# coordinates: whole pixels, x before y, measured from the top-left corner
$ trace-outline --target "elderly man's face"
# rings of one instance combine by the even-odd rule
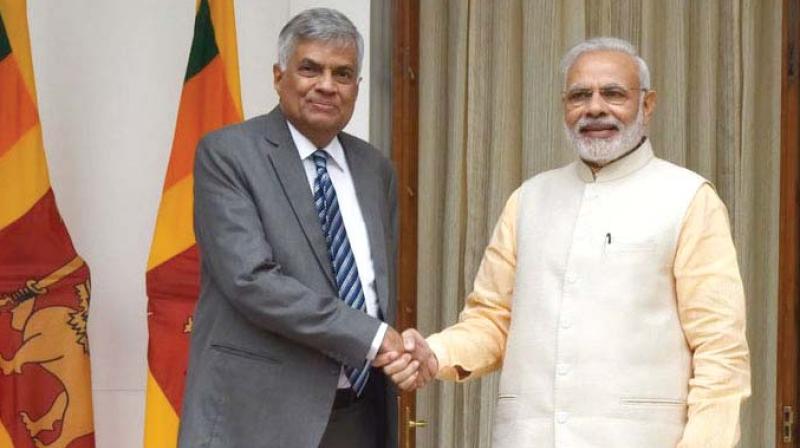
[[[564,121],[568,136],[576,146],[580,156],[585,160],[601,166],[615,159],[634,147],[641,140],[655,104],[655,92],[649,91],[642,93],[639,78],[638,66],[632,57],[624,53],[612,51],[595,51],[582,54],[568,71],[565,91],[563,99],[565,113]]]
[[[351,118],[358,92],[357,51],[355,47],[334,42],[314,41],[299,41],[284,71],[277,64],[273,66],[274,85],[279,97],[281,109],[288,120],[304,135],[318,147],[325,146],[344,128]]]

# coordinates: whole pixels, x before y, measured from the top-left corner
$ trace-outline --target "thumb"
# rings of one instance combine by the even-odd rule
[[[410,332],[408,331],[403,333],[403,335],[404,347],[407,352],[413,352],[415,348],[416,345],[416,341],[414,335]]]

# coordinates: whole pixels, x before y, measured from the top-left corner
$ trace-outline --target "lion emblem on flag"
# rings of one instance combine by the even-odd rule
[[[91,390],[87,387],[88,351],[87,325],[90,291],[90,285],[88,280],[75,286],[74,291],[79,306],[75,308],[66,306],[47,306],[36,309],[35,302],[47,293],[47,287],[82,266],[84,261],[77,257],[72,262],[44,279],[37,281],[28,281],[25,287],[12,294],[0,296],[0,313],[11,313],[11,329],[22,333],[23,341],[11,358],[7,359],[0,355],[0,375],[18,375],[23,373],[23,367],[27,364],[37,364],[56,378],[64,388],[43,415],[36,417],[22,410],[19,415],[32,440],[37,448],[65,448],[73,441],[93,432],[91,409]],[[57,422],[61,423],[59,435],[49,443],[40,441],[40,432],[55,430]]]

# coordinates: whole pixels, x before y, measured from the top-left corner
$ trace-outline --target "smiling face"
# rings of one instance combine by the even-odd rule
[[[651,90],[643,92],[640,86],[638,66],[634,58],[627,54],[616,51],[591,51],[581,55],[568,70],[564,98],[564,124],[569,138],[575,145],[580,157],[591,164],[602,166],[616,159],[637,145],[643,136],[655,105],[655,92]]]
[[[279,104],[284,115],[294,127],[319,148],[326,146],[348,123],[352,115],[358,92],[357,51],[354,45],[344,45],[338,42],[308,40],[298,42],[284,70],[277,64],[273,66],[274,86],[279,97]]]

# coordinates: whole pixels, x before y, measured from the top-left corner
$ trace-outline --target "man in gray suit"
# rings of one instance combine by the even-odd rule
[[[394,173],[389,161],[367,143],[342,132],[352,114],[358,90],[363,48],[362,37],[350,21],[338,11],[320,8],[302,12],[285,25],[279,36],[279,62],[273,67],[274,85],[281,102],[272,112],[207,135],[199,144],[195,164],[195,229],[202,260],[201,292],[195,315],[179,439],[181,448],[218,447],[344,447],[396,447],[396,393],[381,371],[369,365],[376,355],[395,357],[403,353],[402,337],[390,326],[395,317],[396,194]]]

